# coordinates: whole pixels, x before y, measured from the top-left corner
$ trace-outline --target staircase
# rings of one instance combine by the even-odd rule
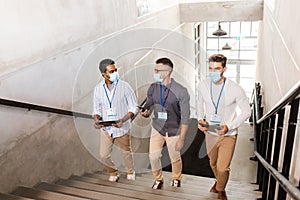
[[[105,173],[97,172],[92,174],[87,173],[82,176],[72,176],[68,179],[60,179],[56,182],[54,184],[42,182],[31,188],[22,186],[18,187],[15,191],[10,194],[4,194],[0,193],[0,200],[19,200],[40,199],[51,200],[83,200],[89,199],[106,200],[127,200],[134,199],[157,200],[161,199],[166,200],[180,200],[184,199],[201,200],[199,199],[208,200],[217,199],[217,194],[208,192],[210,188],[213,184],[215,179],[183,174],[182,188],[175,188],[170,185],[172,178],[172,174],[169,172],[164,172],[164,186],[162,190],[153,190],[151,187],[154,181],[151,173],[137,174],[136,176],[136,180],[134,181],[127,180],[123,173],[117,183],[107,181],[108,175]],[[228,199],[238,200],[247,199],[247,200],[261,198],[261,192],[256,191],[259,186],[249,183],[242,183],[230,180],[226,188]]]

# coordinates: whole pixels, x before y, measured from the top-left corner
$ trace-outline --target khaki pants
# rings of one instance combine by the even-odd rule
[[[111,161],[111,156],[114,142],[116,141],[118,145],[122,151],[124,161],[127,174],[131,174],[134,172],[133,163],[133,158],[131,150],[131,143],[130,136],[129,132],[123,136],[117,138],[113,138],[109,136],[108,132],[101,129],[100,140],[100,157],[101,161],[105,166],[108,173],[112,176],[118,175],[117,174],[117,170],[112,160]]]
[[[161,154],[164,143],[166,142],[172,166],[172,171],[173,179],[181,180],[182,176],[182,162],[181,158],[180,151],[175,151],[175,145],[179,137],[180,136],[175,136],[169,137],[166,135],[167,136],[163,136],[153,128],[152,127],[152,131],[150,141],[149,157],[153,174],[156,180],[162,180],[163,178],[162,171],[161,158],[162,154]]]
[[[235,147],[237,136],[238,135],[230,136],[225,136],[227,137],[222,136],[218,137],[210,135],[211,134],[206,134],[206,140],[208,156],[210,161],[210,165],[214,174],[216,178],[217,183],[216,188],[219,191],[224,191],[229,178],[230,165],[233,155]]]

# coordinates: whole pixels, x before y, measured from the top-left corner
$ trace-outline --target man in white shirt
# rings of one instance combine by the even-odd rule
[[[227,200],[225,189],[229,176],[230,165],[234,151],[238,132],[238,127],[251,115],[251,111],[248,99],[243,89],[236,83],[228,79],[223,75],[227,68],[226,67],[227,58],[221,54],[215,54],[209,57],[209,79],[200,82],[198,89],[198,103],[197,107],[199,123],[198,128],[206,134],[206,145],[211,167],[216,178],[216,182],[211,189],[210,192],[218,193],[218,199]],[[241,112],[238,116],[236,110],[236,109],[238,106]],[[207,125],[213,126],[216,128],[210,129]]]
[[[106,167],[107,172],[110,174],[109,181],[117,182],[119,178],[119,173],[111,159],[111,155],[114,142],[116,142],[122,151],[127,174],[127,179],[131,180],[135,180],[135,174],[134,170],[130,139],[130,121],[138,112],[138,106],[134,92],[130,85],[126,82],[119,79],[119,75],[114,61],[110,59],[103,59],[99,65],[99,69],[104,80],[103,80],[95,86],[93,102],[93,114],[95,123],[94,126],[96,129],[100,129],[100,159]],[[99,121],[113,121],[116,123],[106,126],[102,124],[98,124]]]

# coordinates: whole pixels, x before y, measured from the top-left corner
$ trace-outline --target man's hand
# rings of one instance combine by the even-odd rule
[[[94,114],[94,126],[96,129],[100,129],[104,127],[103,125],[98,125],[95,123],[102,120],[102,117],[101,116],[96,114],[95,116]]]
[[[117,123],[116,124],[112,124],[113,126],[117,128],[121,128],[123,124],[123,120],[121,119],[117,120]]]
[[[208,124],[208,122],[202,119],[199,120],[198,129],[201,130],[203,132],[208,130],[208,128],[200,125],[201,124]]]
[[[221,125],[222,129],[218,130],[216,128],[216,132],[220,135],[223,135],[227,133],[228,131],[228,126],[226,125]]]
[[[150,110],[146,109],[143,111],[141,108],[139,112],[143,117],[148,118],[150,114]]]
[[[184,144],[184,139],[180,139],[182,138],[180,136],[175,145],[175,150],[178,151],[179,151],[183,148]]]

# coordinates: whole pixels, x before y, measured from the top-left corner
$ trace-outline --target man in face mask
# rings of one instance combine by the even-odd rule
[[[154,77],[155,83],[152,83],[149,88],[147,94],[147,100],[143,109],[140,110],[140,114],[145,117],[150,117],[150,110],[153,111],[152,130],[150,140],[150,145],[149,154],[150,162],[155,181],[152,187],[154,189],[161,189],[163,185],[163,180],[161,160],[161,153],[165,142],[167,147],[172,166],[172,174],[173,176],[172,187],[180,187],[182,176],[182,162],[180,152],[184,144],[185,137],[190,119],[190,107],[189,100],[190,98],[187,89],[170,77],[173,70],[173,64],[169,58],[161,58],[156,61],[156,63],[154,70]]]
[[[138,111],[136,98],[133,90],[128,83],[119,79],[119,75],[114,61],[110,59],[103,59],[99,65],[99,69],[104,80],[97,84],[94,90],[93,107],[93,114],[95,123],[94,126],[96,129],[100,129],[100,160],[106,167],[106,169],[109,174],[109,181],[118,181],[119,177],[119,173],[111,159],[111,155],[114,142],[116,142],[122,151],[127,174],[127,179],[131,180],[135,180],[135,174],[133,166],[133,160],[130,143],[130,119],[136,115]],[[105,126],[97,123],[102,120],[105,121],[112,121],[115,122],[107,126]]]
[[[215,54],[209,57],[209,70],[208,79],[200,82],[198,89],[198,100],[197,111],[199,122],[198,128],[206,134],[206,145],[208,156],[210,160],[210,165],[215,175],[216,181],[210,191],[211,192],[218,193],[218,199],[227,200],[225,189],[229,176],[229,169],[235,147],[237,136],[239,126],[251,115],[251,111],[248,99],[243,89],[236,83],[224,77],[224,73],[226,70],[226,66],[227,58],[221,54]],[[238,106],[241,111],[239,115],[235,114]],[[215,128],[209,128],[208,125]]]

